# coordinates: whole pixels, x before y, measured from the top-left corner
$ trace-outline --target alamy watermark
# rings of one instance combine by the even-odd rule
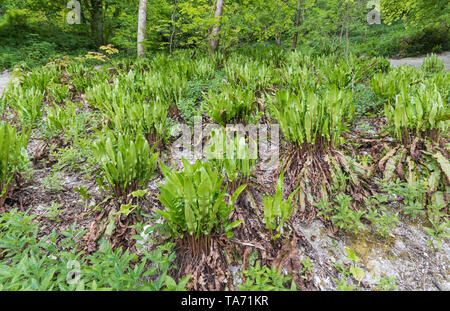
[[[185,158],[191,163],[205,158],[209,160],[219,159],[248,160],[258,160],[260,170],[270,170],[278,167],[279,161],[279,124],[250,124],[246,125],[240,124],[229,124],[224,127],[217,124],[203,124],[201,117],[195,117],[193,129],[185,124],[177,124],[172,130],[172,136],[178,137],[171,147],[171,153],[173,158],[178,159]]]
[[[72,10],[68,12],[67,17],[67,23],[70,25],[77,24],[81,24],[81,5],[79,1],[75,0],[70,0],[67,4],[67,8]]]
[[[67,8],[72,10],[67,13],[67,23],[70,25],[77,24],[81,24],[81,3],[77,0],[70,0],[67,4]],[[377,0],[370,0],[367,4],[367,8],[372,10],[367,14],[367,21],[369,25],[377,24],[381,24],[381,6]]]
[[[371,0],[367,3],[367,7],[368,9],[372,9],[367,15],[367,21],[369,25],[377,24],[381,24],[381,7],[378,1],[376,0]]]
[[[71,285],[76,284],[80,284],[81,280],[81,266],[78,260],[71,260],[67,262],[67,267],[70,271],[68,273],[66,277],[66,282]]]

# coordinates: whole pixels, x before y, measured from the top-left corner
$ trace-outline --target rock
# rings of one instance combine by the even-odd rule
[[[449,281],[447,279],[450,274],[450,247],[448,239],[444,239],[441,248],[435,252],[426,244],[430,237],[423,229],[423,224],[419,219],[412,221],[406,219],[393,228],[391,236],[384,238],[376,234],[372,229],[353,235],[344,233],[335,238],[328,236],[324,225],[318,220],[314,220],[309,226],[299,223],[295,223],[298,230],[303,233],[314,250],[307,253],[314,267],[313,278],[314,285],[321,290],[336,290],[336,284],[330,278],[330,274],[335,278],[342,278],[337,272],[334,265],[339,264],[354,265],[347,257],[346,248],[352,248],[359,258],[355,265],[365,271],[365,275],[363,279],[366,287],[360,289],[374,290],[382,278],[395,278],[395,284],[399,290],[436,290],[432,274],[442,288],[448,288]],[[395,206],[388,206],[388,210],[396,211]]]

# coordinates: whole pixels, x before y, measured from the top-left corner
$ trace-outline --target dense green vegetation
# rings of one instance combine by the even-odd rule
[[[426,6],[422,0],[404,2],[380,1],[390,24],[370,25],[366,18],[368,11],[365,1],[275,1],[243,0],[225,3],[223,16],[213,9],[222,1],[147,1],[146,41],[136,42],[138,2],[103,0],[84,0],[80,25],[67,24],[66,2],[41,0],[18,1],[0,0],[0,69],[14,68],[13,76],[0,100],[0,290],[315,290],[314,266],[309,257],[310,245],[297,225],[319,221],[331,236],[371,235],[387,244],[399,222],[416,223],[427,235],[429,251],[437,252],[450,236],[450,143],[450,75],[435,54],[430,54],[420,68],[392,67],[385,56],[403,56],[448,49],[447,3],[436,0]],[[384,276],[374,284],[362,284],[365,276],[360,257],[350,247],[345,249],[347,265],[334,264],[332,284],[336,290],[395,290],[395,278]],[[272,144],[279,149],[279,162],[267,167],[268,143],[245,132],[227,137],[237,127],[260,129],[279,126],[280,141]],[[181,145],[192,152],[202,147],[200,160],[176,150]],[[200,137],[198,123],[214,125],[214,130]],[[422,16],[429,10],[439,13],[438,23]],[[258,157],[251,157],[252,146],[259,149]],[[186,132],[195,136],[180,143]]]
[[[294,234],[289,221],[301,215],[319,218],[334,230],[359,233],[371,227],[386,238],[399,221],[399,214],[413,218],[425,216],[429,219],[430,246],[437,247],[448,234],[448,183],[450,178],[448,155],[448,75],[437,60],[431,56],[419,70],[407,67],[391,68],[381,58],[359,59],[351,54],[347,60],[334,56],[310,57],[301,53],[263,47],[250,52],[246,49],[236,50],[228,56],[219,54],[214,57],[199,55],[192,59],[190,50],[177,56],[158,54],[150,61],[125,64],[121,61],[108,61],[109,70],[91,70],[91,65],[69,58],[28,73],[18,72],[19,81],[12,83],[4,95],[0,145],[10,146],[9,152],[2,152],[2,200],[4,209],[13,204],[19,175],[29,176],[33,166],[25,149],[30,134],[33,139],[44,139],[54,155],[42,161],[51,163],[48,185],[58,192],[58,176],[72,171],[101,190],[90,208],[104,216],[95,239],[103,236],[114,248],[134,245],[117,238],[118,234],[132,235],[136,224],[143,226],[142,219],[152,201],[147,184],[159,176],[165,180],[160,185],[155,212],[166,220],[155,228],[165,234],[157,239],[176,244],[175,253],[191,253],[194,258],[204,258],[201,254],[215,254],[215,236],[243,235],[249,223],[233,216],[234,212],[243,213],[248,203],[256,199],[261,219],[260,231],[269,236],[269,251],[277,252],[281,238]],[[211,158],[206,163],[197,162],[193,166],[183,159],[183,170],[177,171],[169,148],[174,139],[166,134],[179,123],[193,124],[194,114],[186,111],[185,102],[190,102],[196,115],[214,121],[259,123],[266,119],[279,124],[286,150],[281,163],[285,173],[273,176],[276,185],[273,196],[266,196],[252,178],[259,161],[249,159],[249,149],[239,147],[249,140],[238,136],[230,143],[224,139],[224,128],[217,130],[207,153]],[[394,139],[388,144],[373,144],[379,157],[351,156],[358,141],[348,136],[355,124],[354,115],[386,117],[387,123],[383,131]],[[81,289],[57,285],[60,271],[42,276],[42,284],[28,285],[15,278],[5,276],[4,288]],[[122,270],[133,282],[116,284],[114,280],[101,282],[94,276],[83,288],[135,288],[143,285],[135,280],[143,278],[143,266],[136,266],[133,273]],[[251,278],[274,278],[277,272],[257,264],[247,272],[248,278],[243,288],[261,288]],[[222,96],[240,96],[241,92],[252,94],[223,109],[232,117],[222,120],[212,108]],[[185,285],[189,275],[198,275],[198,270],[188,266],[185,255],[172,276]],[[393,214],[384,207],[394,193],[404,199],[402,208]],[[176,69],[170,73],[176,86],[158,83],[165,66]],[[44,217],[56,222],[62,212],[61,205],[53,204]],[[127,267],[129,253],[114,253],[110,250],[97,256],[119,256]],[[29,233],[41,253],[48,254],[47,246],[41,246],[32,228]],[[82,186],[75,189],[87,201],[94,195]],[[230,156],[219,159],[212,157],[217,148]],[[183,85],[202,85],[200,94]],[[91,76],[85,83],[78,82],[80,77],[89,72]],[[11,210],[2,217],[24,217]],[[96,252],[85,258],[96,266]],[[240,103],[248,103],[252,110],[242,110]],[[28,256],[16,260],[39,260]],[[158,137],[160,152],[154,151]],[[356,100],[365,95],[370,101]],[[4,225],[4,234],[12,234]],[[195,282],[188,287],[199,289]],[[197,268],[205,269],[206,261]],[[88,243],[88,249],[98,247]],[[147,114],[146,109],[157,112]],[[26,270],[20,273],[36,273]]]
[[[364,0],[337,1],[311,0],[279,0],[269,3],[259,0],[241,0],[225,3],[221,20],[220,47],[222,51],[244,44],[274,44],[288,48],[295,46],[299,50],[317,55],[352,52],[357,55],[380,56],[407,56],[449,50],[448,15],[448,2],[440,0],[429,1],[417,0],[405,4],[400,1],[381,0],[382,24],[368,24],[367,16],[372,9]],[[71,9],[67,7],[68,1],[62,0],[55,1],[43,0],[18,1],[2,0],[0,4],[0,70],[17,66],[29,68],[45,64],[64,55],[79,56],[109,43],[120,49],[122,58],[136,53],[136,32],[138,20],[138,1],[92,0],[80,0],[81,8],[80,24],[69,24]],[[208,47],[210,34],[218,18],[214,18],[214,1],[204,0],[191,1],[182,0],[147,0],[147,36],[144,44],[153,52],[162,50],[172,53],[180,49],[193,48],[203,50]]]

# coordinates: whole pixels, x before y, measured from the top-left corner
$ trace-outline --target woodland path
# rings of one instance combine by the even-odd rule
[[[418,57],[413,57],[398,59],[389,59],[390,62],[392,66],[400,66],[406,64],[407,64],[414,67],[420,67],[423,63],[426,58],[426,56],[422,56]],[[443,60],[444,62],[445,67],[445,71],[450,71],[450,51],[449,51],[439,54],[438,55],[439,59]]]
[[[0,97],[2,94],[4,89],[6,88],[7,84],[11,78],[12,74],[12,73],[8,71],[5,71],[0,73]]]

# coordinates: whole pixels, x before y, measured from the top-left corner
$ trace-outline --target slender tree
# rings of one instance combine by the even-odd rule
[[[175,17],[178,5],[178,0],[174,0],[174,8],[172,12],[171,20],[172,26],[172,30],[171,32],[169,45],[170,55],[171,53],[172,55],[174,42],[176,29]]]
[[[297,45],[298,37],[299,33],[298,28],[300,24],[300,20],[301,10],[302,0],[298,0],[296,14],[295,24],[296,30],[294,34],[293,40],[292,49],[295,49]]]
[[[137,51],[138,57],[144,57],[145,55],[145,49],[144,42],[146,38],[146,34],[147,10],[147,0],[140,0],[139,4],[138,19],[137,45]]]
[[[346,45],[345,56],[347,57],[349,53],[350,44],[349,39],[349,13],[349,3],[350,2],[346,1],[345,6],[345,29]]]
[[[210,43],[210,48],[212,52],[218,51],[217,50],[219,43],[219,34],[221,27],[221,20],[223,12],[224,0],[218,0],[216,1],[216,5],[215,18],[219,20],[218,21],[216,25],[215,24],[211,34]]]

